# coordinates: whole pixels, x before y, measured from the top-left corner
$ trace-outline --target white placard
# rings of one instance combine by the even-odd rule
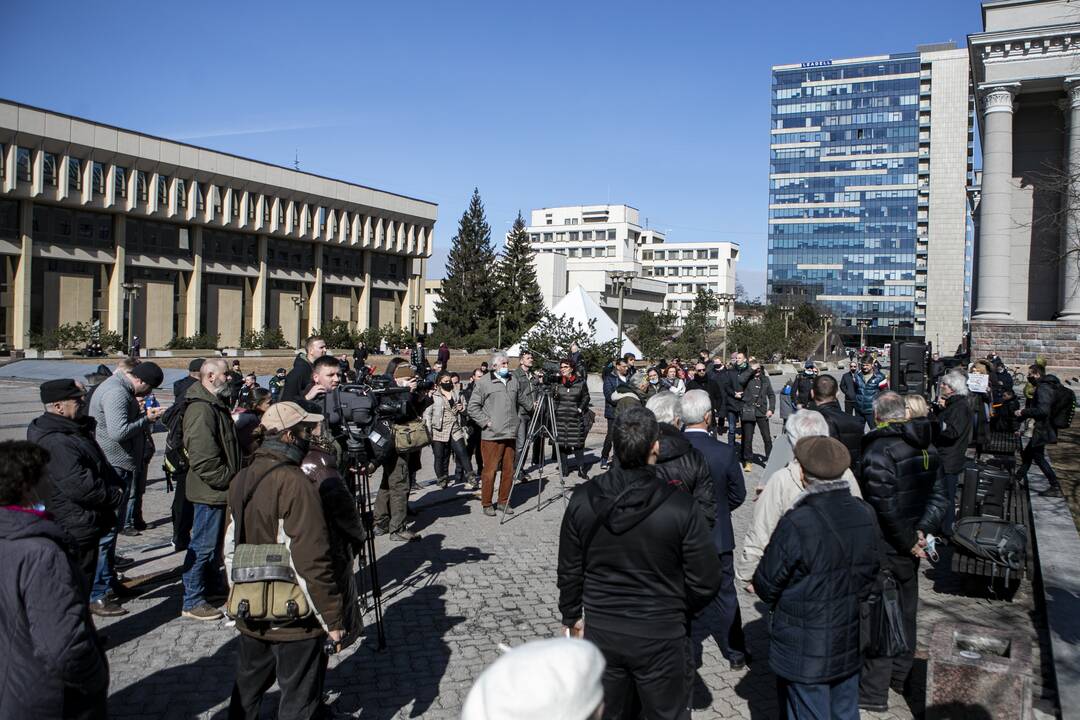
[[[989,386],[989,376],[984,374],[973,373],[968,376],[967,386],[970,392],[987,393]]]

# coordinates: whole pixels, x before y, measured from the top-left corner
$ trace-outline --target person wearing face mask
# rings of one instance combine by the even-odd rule
[[[258,718],[262,700],[276,680],[280,688],[277,718],[317,718],[328,714],[323,702],[323,689],[328,658],[324,649],[328,639],[338,651],[347,639],[343,594],[334,572],[335,560],[319,489],[300,468],[312,446],[313,433],[322,416],[310,413],[294,402],[285,402],[272,405],[261,418],[262,441],[249,466],[238,473],[226,491],[230,516],[223,543],[228,550],[226,565],[231,571],[232,557],[237,543],[260,545],[286,544],[297,584],[313,613],[282,622],[238,617],[237,669],[228,714],[230,718]],[[353,536],[359,536],[360,530],[351,522]]]
[[[89,598],[89,584],[93,579],[97,561],[100,540],[116,522],[116,512],[123,497],[123,483],[106,459],[94,436],[96,422],[90,417],[78,414],[85,395],[85,389],[71,378],[45,381],[40,388],[40,397],[45,413],[33,420],[27,430],[27,440],[49,449],[49,461],[46,468],[49,481],[43,505],[54,517],[55,522],[74,540],[74,557],[86,580]]]
[[[423,418],[431,436],[437,485],[444,488],[450,484],[449,465],[451,453],[455,458],[459,470],[463,469],[466,482],[475,485],[475,478],[465,443],[465,432],[461,422],[462,413],[464,409],[463,400],[457,392],[450,375],[444,371],[437,376],[435,392],[431,395],[433,402],[425,410]]]
[[[661,384],[660,372],[654,367],[648,369],[644,380],[638,387],[642,401],[646,401],[650,397],[657,394],[665,389]]]
[[[181,616],[197,620],[217,620],[223,615],[209,599],[221,599],[227,594],[226,585],[220,571],[221,531],[224,522],[227,494],[230,483],[242,464],[242,450],[230,409],[222,397],[227,384],[227,365],[223,359],[212,358],[205,361],[200,371],[200,382],[187,391],[186,400],[189,404],[183,418],[183,444],[189,465],[186,481],[186,494],[193,507],[193,524],[191,538],[183,566],[184,596]]]
[[[52,495],[43,485],[51,455],[44,448],[27,441],[0,441],[0,559],[0,607],[3,617],[0,628],[0,717],[53,720],[74,717],[97,720],[107,718],[106,698],[109,674],[103,646],[92,624],[87,602],[89,587],[77,564],[71,538],[42,507],[42,499]]]

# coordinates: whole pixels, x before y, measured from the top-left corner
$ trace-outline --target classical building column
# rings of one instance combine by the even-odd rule
[[[315,262],[314,270],[315,280],[312,286],[308,306],[308,323],[312,332],[318,329],[323,323],[324,283],[323,260],[323,241],[316,241],[314,258]]]
[[[371,265],[371,261],[372,257],[371,250],[363,250],[363,286],[360,291],[357,314],[357,330],[362,331],[367,330],[370,326],[371,284],[372,284]],[[370,228],[370,219],[365,223],[365,227]]]
[[[1061,304],[1057,318],[1063,320],[1080,320],[1080,186],[1080,103],[1080,77],[1068,77],[1065,82],[1068,94],[1069,118],[1069,132],[1066,168],[1069,180],[1069,185],[1066,196],[1067,212],[1062,242],[1062,253],[1060,286],[1061,290]]]
[[[261,331],[267,326],[267,294],[268,282],[267,251],[268,238],[264,235],[258,235],[257,244],[259,274],[254,286],[252,298],[252,307],[251,330]]]
[[[125,281],[126,263],[126,216],[119,213],[113,216],[113,235],[115,243],[115,259],[109,278],[107,293],[107,316],[105,326],[107,330],[118,333],[126,338],[126,329],[124,325],[124,296],[123,285]]]
[[[980,205],[979,236],[976,250],[978,258],[978,291],[973,315],[974,319],[1007,320],[1012,318],[1010,303],[1010,275],[1012,271],[1010,257],[1012,171],[1013,167],[1013,103],[1019,84],[987,86],[984,91],[983,159],[982,194]]]
[[[185,337],[198,334],[201,330],[201,309],[203,286],[203,230],[201,226],[196,225],[190,228],[190,242],[193,267],[186,288],[186,304],[185,327],[181,329]]]
[[[21,249],[15,264],[12,293],[13,317],[11,332],[14,347],[18,349],[28,349],[30,340],[32,260],[33,246],[33,203],[29,200],[19,200],[19,234]]]

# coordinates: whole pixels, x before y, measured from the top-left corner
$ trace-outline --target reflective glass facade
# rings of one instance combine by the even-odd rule
[[[911,337],[915,328],[916,242],[918,211],[920,60],[917,52],[855,62],[807,63],[803,67],[773,70],[770,157],[768,302],[780,304],[815,303],[832,313],[837,331],[858,335],[860,320],[869,323],[868,333],[882,336]]]

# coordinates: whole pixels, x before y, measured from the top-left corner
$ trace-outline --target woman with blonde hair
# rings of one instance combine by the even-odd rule
[[[921,395],[912,393],[904,395],[904,399],[909,420],[913,418],[924,418],[929,416],[929,406],[925,398]]]

